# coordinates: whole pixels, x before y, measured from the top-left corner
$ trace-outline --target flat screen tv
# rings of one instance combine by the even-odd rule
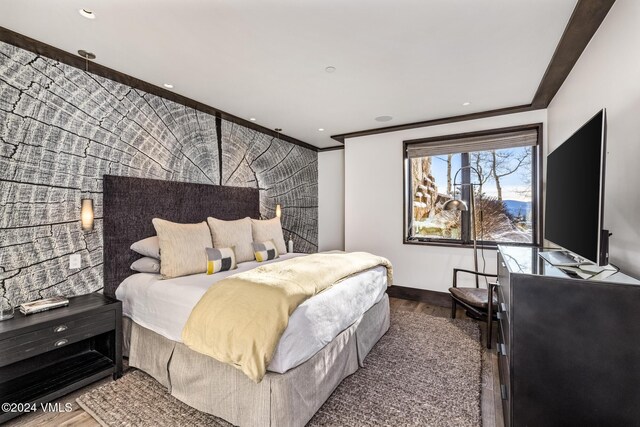
[[[609,232],[603,228],[605,177],[606,137],[606,109],[600,111],[547,157],[547,171],[545,217],[545,238],[580,257],[601,266],[608,264],[608,244]]]

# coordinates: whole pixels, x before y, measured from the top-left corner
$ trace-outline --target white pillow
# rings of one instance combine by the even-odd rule
[[[280,220],[280,218],[276,217],[268,220],[257,220],[251,219],[253,242],[264,242],[272,240],[279,254],[286,254],[287,252]]]
[[[151,258],[160,259],[160,250],[159,241],[157,236],[153,236],[141,240],[136,242],[131,245],[130,249],[144,256],[151,257]]]
[[[131,270],[137,271],[143,273],[160,273],[161,266],[160,265],[160,261],[157,259],[149,257],[144,257],[137,260],[130,266]]]
[[[206,222],[195,224],[181,224],[156,218],[152,221],[159,239],[160,251],[162,255],[161,273],[164,278],[171,278],[207,272],[207,265],[206,248],[212,247],[211,235]]]
[[[210,217],[207,220],[210,230],[214,248],[225,248],[234,247],[237,263],[254,260],[253,245],[251,221],[249,217],[237,220],[226,221]]]

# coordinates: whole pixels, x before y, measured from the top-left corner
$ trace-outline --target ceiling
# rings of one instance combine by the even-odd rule
[[[73,53],[82,48],[97,55],[96,62],[156,85],[174,84],[172,91],[245,119],[256,118],[256,123],[269,128],[283,128],[283,133],[321,148],[338,145],[330,135],[527,104],[531,102],[577,0],[173,0],[1,0],[0,5],[0,26]],[[77,12],[82,8],[93,10],[97,19],[85,19]],[[375,116],[393,116],[392,121],[376,122]],[[337,69],[332,74],[324,71],[329,65]]]

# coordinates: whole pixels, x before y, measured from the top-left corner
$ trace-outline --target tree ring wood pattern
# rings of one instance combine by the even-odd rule
[[[282,204],[285,239],[292,235],[297,253],[317,251],[317,152],[290,143],[168,100],[35,54],[0,41],[0,294],[5,293],[13,304],[48,296],[82,294],[103,289],[102,208],[102,176],[106,174],[253,188],[260,189],[260,214],[266,218],[274,217],[276,204]],[[87,197],[94,199],[95,229],[91,233],[80,230],[80,200]],[[69,257],[73,254],[81,254],[83,266],[78,270],[69,270]]]

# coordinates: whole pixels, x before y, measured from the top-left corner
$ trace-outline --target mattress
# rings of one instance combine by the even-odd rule
[[[382,299],[387,286],[386,268],[380,266],[347,278],[334,286],[307,300],[296,309],[290,317],[288,326],[280,340],[268,369],[272,372],[283,373],[305,362],[361,317],[369,309]],[[123,281],[116,291],[116,297],[123,302],[123,314],[142,326],[174,341],[181,342],[181,333],[193,308],[209,287],[228,276],[248,270],[264,264],[253,261],[238,264],[238,269],[211,275],[199,274],[164,280],[157,274],[140,273],[134,274]],[[279,259],[267,262],[278,262],[305,254],[283,254]]]

